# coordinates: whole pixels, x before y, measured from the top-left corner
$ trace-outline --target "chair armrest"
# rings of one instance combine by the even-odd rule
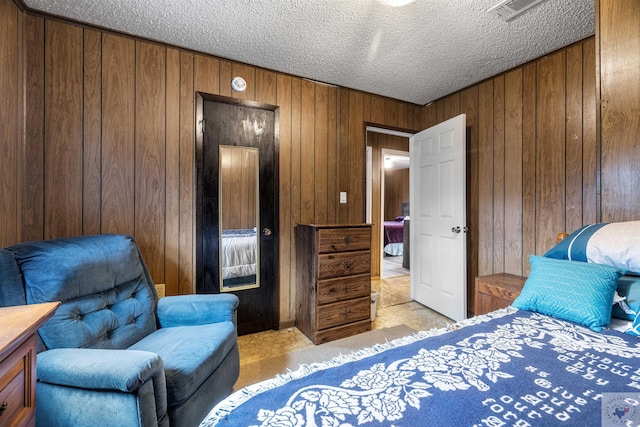
[[[71,348],[61,348],[46,351],[39,353],[37,359],[37,377],[38,381],[57,385],[94,390],[115,390],[125,392],[133,392],[149,380],[160,381],[159,386],[165,385],[163,362],[159,356],[150,352],[134,350],[118,350]]]
[[[159,299],[158,304],[158,320],[161,328],[180,326],[190,326],[207,324],[230,321],[236,324],[236,312],[239,302],[238,297],[232,294],[198,294],[194,295],[171,296]]]

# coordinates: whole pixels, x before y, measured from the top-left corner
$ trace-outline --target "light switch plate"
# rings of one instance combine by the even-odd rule
[[[345,192],[340,192],[340,203],[343,204],[347,203],[347,193]]]

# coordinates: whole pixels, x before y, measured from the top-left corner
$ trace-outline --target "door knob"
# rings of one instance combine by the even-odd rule
[[[265,227],[262,232],[263,232],[264,237],[265,236],[270,236],[272,233],[271,229]]]
[[[460,233],[461,231],[461,227],[457,226],[459,227],[452,227],[451,230],[453,233]]]

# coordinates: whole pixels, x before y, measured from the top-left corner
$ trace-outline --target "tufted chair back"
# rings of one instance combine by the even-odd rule
[[[22,278],[23,294],[15,289],[9,291],[17,305],[22,297],[29,304],[56,301],[62,302],[54,316],[41,327],[38,332],[42,340],[38,345],[38,351],[57,348],[84,348],[123,349],[129,347],[157,329],[156,318],[157,295],[153,284],[138,248],[132,236],[120,235],[97,235],[23,243],[5,249],[12,254]],[[0,262],[8,262],[9,255],[5,252],[1,256]]]

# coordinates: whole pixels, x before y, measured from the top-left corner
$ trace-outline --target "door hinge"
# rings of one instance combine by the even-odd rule
[[[206,122],[203,118],[203,120],[201,120],[200,125],[201,123],[202,134],[206,133],[205,132]]]

